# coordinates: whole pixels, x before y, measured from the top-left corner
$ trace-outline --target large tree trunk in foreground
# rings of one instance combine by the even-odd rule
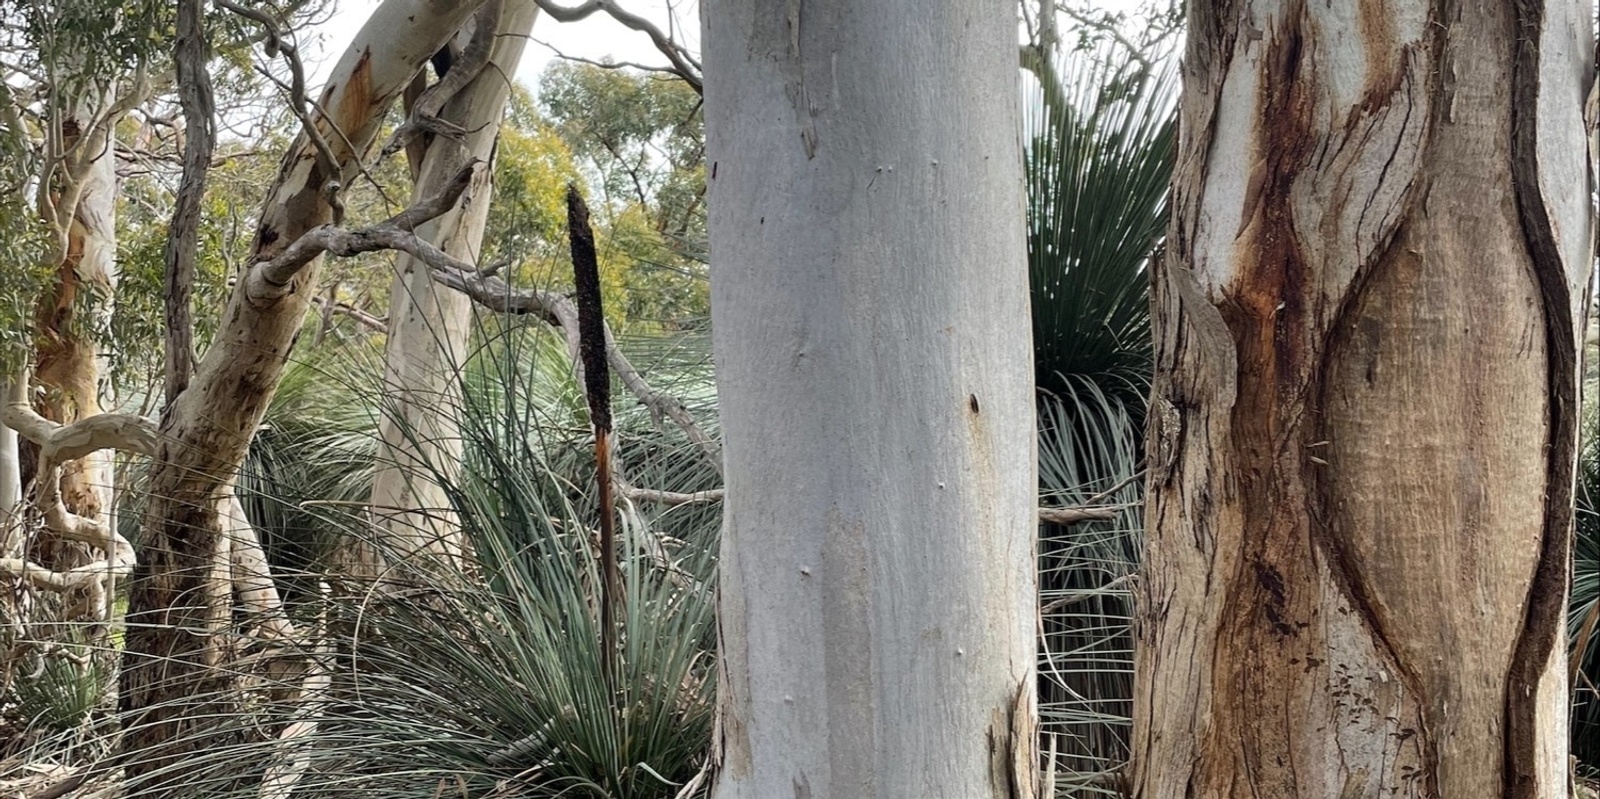
[[[454,476],[461,458],[460,379],[472,322],[472,300],[463,293],[438,285],[426,263],[404,252],[397,256],[397,270],[391,294],[379,452],[370,503],[376,532],[384,549],[440,559],[457,567],[465,545],[439,478]],[[439,117],[467,132],[463,139],[431,136],[417,167],[416,201],[434,195],[472,158],[488,161],[492,155],[510,88],[506,76],[514,75],[539,8],[532,0],[505,0],[488,65],[444,106]],[[455,209],[418,228],[417,235],[457,259],[477,262],[490,205],[489,170],[482,173],[483,186],[472,189],[479,201]],[[377,577],[379,553],[363,543],[355,545],[366,577]]]
[[[726,522],[721,561],[721,702],[719,799],[1032,796],[1035,644],[1034,541],[1036,532],[1033,407],[1024,242],[1014,7],[1003,0],[825,0],[783,13],[755,0],[707,0],[702,6],[705,52],[714,328],[727,477]]]
[[[1153,280],[1157,369],[1151,417],[1148,536],[1139,626],[1133,783],[1137,797],[1564,797],[1567,718],[1563,623],[1571,538],[1578,338],[1591,259],[1590,176],[1583,111],[1593,65],[1588,2],[1345,3],[1236,1],[1192,4],[1169,255]]]
[[[335,68],[313,115],[326,156],[304,132],[289,149],[262,213],[249,274],[240,276],[222,317],[221,326],[185,391],[172,401],[160,427],[160,445],[149,479],[149,503],[142,532],[140,562],[132,583],[121,700],[127,718],[124,736],[125,770],[131,789],[156,798],[176,795],[186,782],[193,791],[205,773],[194,769],[162,773],[188,755],[227,743],[209,730],[231,712],[231,678],[216,666],[227,657],[229,636],[219,627],[216,602],[228,596],[214,587],[212,567],[224,542],[217,511],[279,382],[286,359],[317,286],[317,261],[296,271],[285,285],[275,285],[260,267],[308,231],[333,219],[329,181],[348,185],[374,138],[384,113],[424,62],[460,28],[479,3],[462,0],[389,0],[376,10]]]

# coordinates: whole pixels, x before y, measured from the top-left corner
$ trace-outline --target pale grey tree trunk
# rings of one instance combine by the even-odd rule
[[[21,470],[18,445],[20,441],[15,430],[0,422],[0,557],[11,557],[12,528],[13,516],[20,507],[21,495]],[[13,393],[8,383],[3,388],[7,397]]]
[[[1153,280],[1157,361],[1149,445],[1148,542],[1141,582],[1132,790],[1137,797],[1565,797],[1568,682],[1563,670],[1577,415],[1578,346],[1593,245],[1585,104],[1593,74],[1592,4],[1578,0],[1345,3],[1269,0],[1192,3],[1169,253]]]
[[[1015,5],[1004,0],[828,0],[783,5],[745,0],[707,0],[702,3],[714,322],[727,489],[721,572],[722,661],[718,799],[1031,796],[1033,791],[1035,468],[1031,355],[1024,240]]]
[[[382,548],[452,561],[462,556],[465,545],[439,480],[455,474],[461,457],[459,372],[464,363],[472,319],[472,301],[465,294],[437,285],[428,266],[404,252],[397,257],[397,271],[391,293],[380,442],[370,505],[376,533],[383,537]],[[507,76],[514,75],[539,9],[533,0],[505,0],[493,51],[486,67],[445,105],[439,117],[467,132],[463,140],[432,136],[420,164],[414,198],[419,199],[437,194],[471,158],[491,159],[510,88]],[[490,204],[489,171],[484,171],[481,185],[472,190],[477,200],[417,228],[417,235],[454,257],[477,263]],[[369,546],[357,545],[359,568],[374,577],[379,555]]]

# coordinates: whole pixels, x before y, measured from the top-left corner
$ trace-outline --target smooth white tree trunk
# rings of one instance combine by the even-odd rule
[[[1585,103],[1593,78],[1593,4],[1582,0],[1332,3],[1303,0],[1227,0],[1191,4],[1169,254],[1153,278],[1156,363],[1149,442],[1148,539],[1141,581],[1132,788],[1134,797],[1504,797],[1553,799],[1567,795],[1565,633],[1578,405],[1578,350],[1594,241]]]
[[[11,550],[15,536],[13,532],[14,515],[20,507],[21,495],[21,468],[19,459],[18,436],[15,430],[0,422],[0,557],[12,557]],[[12,392],[8,384],[4,388],[6,396],[10,396]]]
[[[462,555],[465,545],[439,480],[455,475],[462,454],[459,428],[460,380],[472,323],[472,301],[464,294],[439,285],[424,262],[401,252],[391,293],[380,441],[370,507],[382,548],[452,561]],[[510,88],[506,76],[514,75],[539,9],[533,0],[506,0],[494,49],[484,70],[446,104],[439,117],[468,132],[463,140],[432,137],[421,163],[413,199],[433,196],[471,159],[491,159]],[[490,204],[490,172],[484,171],[481,184],[470,190],[478,200],[418,227],[417,235],[455,258],[477,263]],[[363,545],[360,560],[369,568],[374,565],[376,553]]]
[[[702,5],[714,324],[727,488],[721,571],[721,668],[718,799],[899,799],[916,796],[1015,798],[1034,792],[1035,452],[1014,5],[1004,0],[821,0],[783,5],[745,0],[705,0]]]

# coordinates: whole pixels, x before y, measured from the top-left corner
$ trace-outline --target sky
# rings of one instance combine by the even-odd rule
[[[657,52],[647,35],[629,29],[616,22],[603,12],[596,12],[584,20],[562,23],[541,15],[535,22],[532,39],[525,50],[517,75],[519,82],[533,89],[548,63],[557,57],[557,53],[595,60],[606,58],[663,67],[667,60]],[[699,21],[697,0],[622,0],[624,9],[649,19],[666,31],[671,24],[677,39],[686,43],[692,52],[699,52]],[[335,0],[337,9],[329,21],[319,28],[324,40],[318,50],[323,54],[317,75],[319,79],[336,59],[380,0]],[[558,0],[562,5],[577,6],[581,0]]]
[[[532,89],[536,88],[538,77],[558,53],[594,60],[606,58],[655,66],[667,63],[645,34],[628,29],[602,12],[597,12],[579,22],[561,23],[544,16],[536,20],[532,37],[517,74],[518,81]],[[321,53],[320,68],[313,73],[318,83],[380,0],[334,0],[338,7],[332,17],[320,29],[322,40],[320,48],[306,48]],[[620,0],[624,8],[650,20],[665,30],[671,29],[694,53],[699,51],[698,0]],[[1108,10],[1124,11],[1136,8],[1141,0],[1094,0],[1093,5]],[[577,6],[581,0],[556,0],[564,5]]]

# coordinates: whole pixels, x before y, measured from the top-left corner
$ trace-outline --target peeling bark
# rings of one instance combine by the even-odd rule
[[[1153,390],[1146,558],[1141,582],[1133,779],[1138,797],[1471,796],[1565,796],[1566,688],[1561,662],[1575,454],[1577,351],[1593,238],[1584,107],[1594,68],[1586,3],[1458,0],[1326,3],[1238,1],[1192,4],[1169,256],[1152,277],[1157,373]]]
[[[105,131],[116,122],[102,118],[112,104],[109,91],[101,86],[64,115],[60,126],[69,133],[66,144],[69,148],[81,142],[85,150],[81,168],[57,171],[63,184],[55,194],[58,205],[73,201],[65,235],[66,247],[51,290],[41,298],[36,310],[34,380],[42,390],[36,407],[40,414],[51,421],[68,424],[100,413],[99,394],[100,362],[93,333],[101,318],[108,314],[116,277],[115,191],[115,159]],[[95,452],[66,464],[61,469],[60,492],[68,510],[83,517],[100,518],[108,508],[111,473],[109,456]],[[79,548],[54,548],[51,559],[66,567],[82,565],[90,555]],[[92,154],[87,149],[98,146],[101,152]],[[91,132],[91,126],[106,129]]]

